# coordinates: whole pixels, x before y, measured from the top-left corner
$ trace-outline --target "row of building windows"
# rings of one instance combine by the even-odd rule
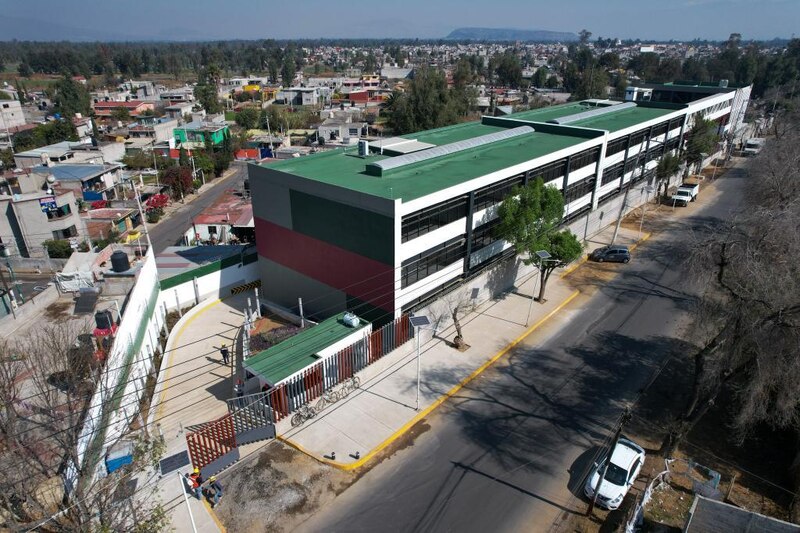
[[[564,200],[567,205],[572,202],[581,198],[587,194],[591,194],[594,190],[596,179],[596,175],[592,175],[568,186],[564,194]]]
[[[566,158],[558,161],[548,164],[530,171],[529,174],[532,180],[540,176],[546,184],[547,183],[556,179],[562,177],[566,174],[567,162]]]
[[[622,177],[624,165],[624,161],[616,164],[604,170],[601,181],[601,185],[605,185],[609,183]]]
[[[428,250],[403,261],[402,265],[401,280],[401,287],[404,288],[439,271],[464,258],[466,254],[466,238],[462,235],[440,244]]]
[[[467,216],[468,207],[467,196],[462,196],[428,207],[404,217],[403,216],[401,234],[402,242],[406,242],[410,240],[428,233]]]
[[[581,152],[571,157],[570,162],[570,169],[573,171],[595,163],[599,160],[600,152],[600,147],[597,147]]]
[[[501,202],[509,195],[515,186],[521,186],[524,181],[524,173],[488,186],[487,186],[476,191],[474,201],[475,205],[474,210],[476,212]]]
[[[500,218],[496,218],[491,221],[474,229],[472,233],[471,242],[471,250],[473,253],[494,243],[500,239],[495,235],[496,229],[500,222]]]
[[[625,136],[609,142],[607,146],[606,153],[606,157],[616,154],[623,151],[627,148],[627,144],[630,136]]]

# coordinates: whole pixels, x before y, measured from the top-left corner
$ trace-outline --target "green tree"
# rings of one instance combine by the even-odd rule
[[[183,167],[190,167],[190,161],[187,150],[182,146],[179,150],[178,166]]]
[[[207,84],[203,84],[199,84],[195,86],[194,93],[196,99],[203,107],[207,113],[212,114],[218,113],[223,109],[219,101],[217,91],[216,85]]]
[[[193,182],[192,169],[187,166],[170,166],[162,171],[161,182],[170,187],[171,193],[174,199],[183,199],[185,196],[193,191]]]
[[[456,123],[459,119],[459,104],[452,98],[452,94],[448,89],[444,74],[440,71],[432,68],[422,67],[415,72],[415,78],[410,82],[407,93],[396,93],[391,97],[386,109],[389,116],[388,124],[396,134],[400,134],[434,128]]]
[[[680,158],[672,154],[665,154],[659,161],[656,169],[657,195],[661,194],[660,190],[662,183],[664,186],[664,190],[663,194],[666,195],[668,189],[669,179],[679,171],[681,163]]]
[[[297,71],[297,64],[294,57],[290,54],[287,54],[283,59],[281,70],[281,78],[284,86],[288,87],[292,85],[294,80],[295,75]]]
[[[15,168],[14,156],[13,152],[10,148],[0,151],[0,167],[5,170],[6,169]]]
[[[522,80],[522,68],[518,57],[513,52],[506,52],[496,60],[496,71],[497,79],[499,84],[509,86],[513,88],[518,88]]]
[[[593,33],[585,29],[584,29],[579,32],[579,41],[583,46],[587,45]]]
[[[24,62],[21,62],[18,66],[18,72],[21,77],[28,78],[34,73],[28,63]]]
[[[52,88],[53,98],[56,111],[67,117],[71,117],[78,113],[88,116],[91,112],[91,98],[85,87],[68,76],[64,76],[55,83]]]
[[[539,67],[535,72],[532,81],[533,86],[537,88],[542,88],[546,87],[549,71],[546,67]]]
[[[238,125],[245,129],[252,129],[257,127],[259,121],[260,113],[258,109],[251,107],[245,107],[236,114],[235,120]]]
[[[693,126],[689,132],[688,139],[684,155],[684,159],[689,165],[699,163],[704,158],[703,154],[708,155],[714,152],[719,138],[717,134],[717,127],[715,122],[697,117]]]
[[[130,120],[131,116],[129,111],[126,107],[120,106],[114,109],[111,114],[111,118],[118,121],[125,122]]]
[[[557,76],[555,75],[551,75],[547,78],[546,87],[550,89],[555,89],[559,87],[559,81]]]
[[[554,270],[575,260],[581,255],[583,247],[575,235],[568,230],[557,230],[564,216],[564,201],[562,193],[557,188],[546,186],[540,176],[524,187],[515,187],[511,194],[501,203],[498,212],[500,221],[495,234],[513,245],[518,254],[525,254],[523,261],[526,265],[536,264],[540,265],[540,289],[537,301],[543,302],[547,281]],[[552,257],[542,264],[535,252],[542,250],[548,252]]]
[[[72,255],[73,251],[69,240],[47,240],[42,243],[46,248],[50,258],[59,259],[63,259],[68,258]]]

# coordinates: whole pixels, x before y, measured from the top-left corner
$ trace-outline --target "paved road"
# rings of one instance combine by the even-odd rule
[[[721,193],[717,202],[704,206],[692,205],[693,216],[663,233],[636,252],[633,263],[620,268],[624,273],[601,287],[593,297],[584,299],[578,310],[562,313],[557,322],[521,345],[424,422],[413,444],[376,466],[304,524],[298,531],[546,531],[562,512],[583,512],[587,504],[571,495],[579,493],[587,468],[602,442],[611,434],[624,402],[632,400],[671,351],[688,349],[683,341],[673,337],[678,321],[684,317],[692,296],[686,293],[685,267],[682,263],[679,242],[688,227],[700,227],[715,217],[726,217],[741,198],[742,179],[735,171],[718,184]]]
[[[154,225],[148,225],[151,241],[156,254],[162,252],[166,247],[178,244],[184,233],[191,225],[191,220],[204,209],[213,203],[228,189],[234,189],[241,190],[243,182],[247,175],[247,164],[235,162],[231,165],[235,173],[222,180],[217,180],[198,197],[181,207],[167,218]]]

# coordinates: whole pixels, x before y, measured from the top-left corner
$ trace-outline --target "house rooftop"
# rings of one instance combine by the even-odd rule
[[[210,245],[206,246],[176,246],[168,247],[155,257],[160,281],[171,279],[171,286],[192,280],[194,276],[199,276],[219,270],[224,267],[240,263],[244,256],[245,264],[255,260],[256,252],[255,247],[244,245]],[[198,266],[206,268],[209,272],[197,273]],[[181,281],[185,276],[186,280]]]
[[[193,121],[182,126],[178,126],[174,129],[176,130],[208,131],[213,132],[226,128],[228,126],[224,123],[213,122],[205,121]]]
[[[58,182],[65,181],[85,181],[119,169],[122,165],[116,164],[99,165],[95,164],[66,164],[62,163],[48,167],[46,166],[40,166],[33,168],[34,173],[48,175],[52,174]]]
[[[253,211],[250,199],[246,199],[236,193],[232,190],[228,190],[222,195],[212,204],[204,209],[192,219],[193,224],[227,224],[232,226],[245,227],[253,227]]]
[[[244,361],[244,368],[253,374],[261,376],[268,382],[274,385],[321,359],[317,354],[329,346],[347,337],[356,331],[369,325],[366,321],[360,319],[360,326],[356,328],[346,326],[343,320],[344,313],[340,313],[314,326],[302,330],[290,338],[270,348],[252,356]]]

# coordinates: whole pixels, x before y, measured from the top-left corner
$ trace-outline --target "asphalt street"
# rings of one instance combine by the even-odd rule
[[[155,254],[162,252],[165,248],[179,244],[184,233],[191,225],[191,220],[204,209],[215,202],[226,190],[231,189],[241,190],[244,180],[247,176],[247,167],[245,163],[234,162],[230,168],[234,169],[234,174],[224,179],[218,179],[206,190],[196,198],[182,206],[168,217],[153,225],[147,225]]]
[[[420,424],[414,441],[377,465],[303,524],[298,531],[548,531],[561,513],[585,512],[586,503],[580,495],[583,482],[593,459],[612,433],[625,404],[634,400],[670,353],[691,348],[675,335],[681,321],[686,321],[694,290],[687,282],[684,245],[694,232],[706,230],[715,219],[728,218],[742,199],[743,173],[735,168],[716,184],[720,193],[716,202],[703,206],[692,204],[690,216],[670,225],[639,249],[630,265],[619,265],[621,275],[601,286],[593,296],[577,300],[543,331],[534,334]]]

